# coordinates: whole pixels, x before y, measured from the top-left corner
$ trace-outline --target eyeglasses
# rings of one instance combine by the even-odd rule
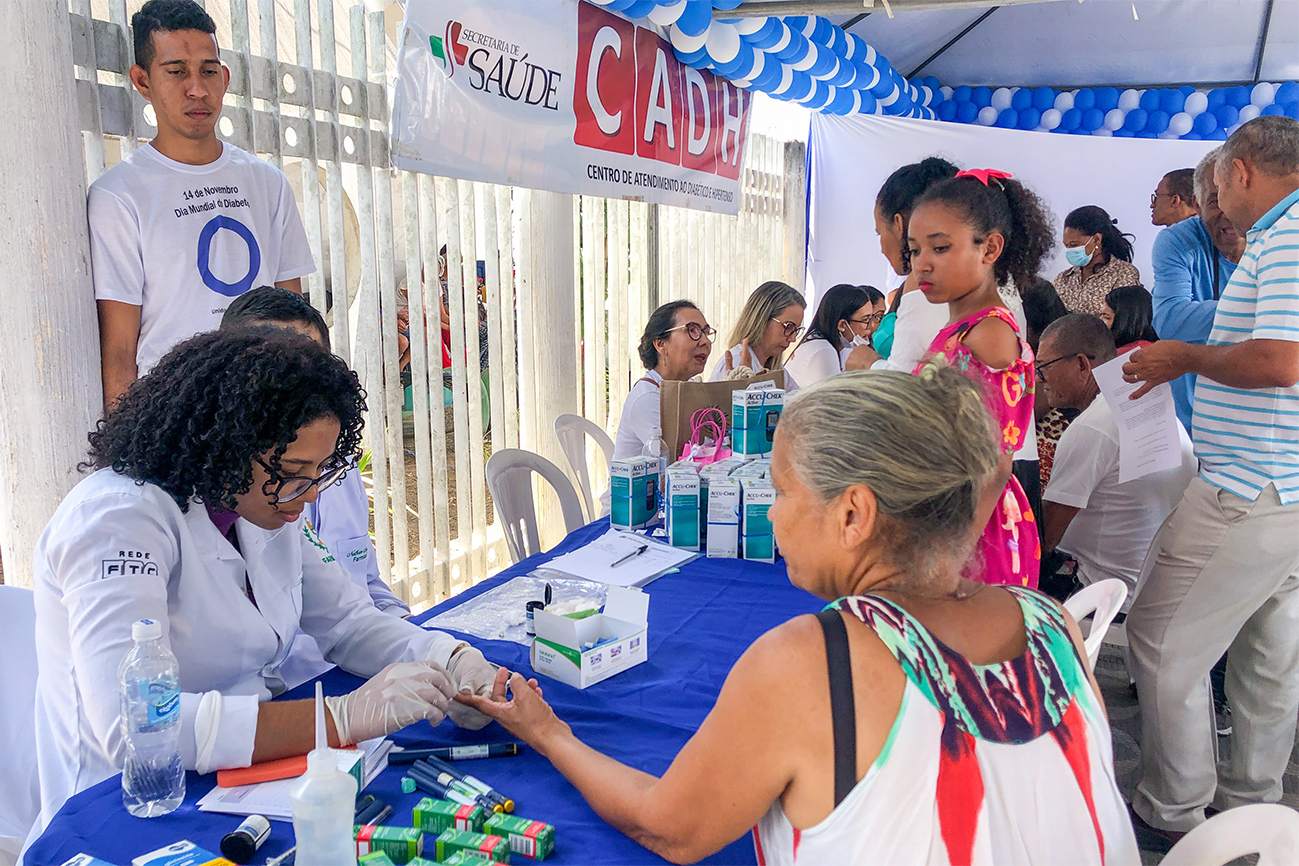
[[[686,324],[668,329],[665,333],[671,333],[680,330],[684,330],[689,339],[696,342],[705,337],[712,339],[717,333],[716,329],[710,326],[692,322]]]
[[[1155,192],[1150,195],[1150,205],[1153,206],[1156,204],[1158,198],[1163,197],[1167,197],[1171,198],[1177,196],[1177,194]]]
[[[338,481],[343,477],[348,468],[348,464],[340,460],[332,461],[318,478],[310,478],[297,476],[283,477],[272,467],[260,458],[254,458],[270,475],[269,484],[275,484],[272,494],[272,502],[277,505],[292,501],[306,494],[313,486],[322,491]]]
[[[771,321],[776,322],[783,327],[784,335],[787,339],[795,339],[799,337],[805,329],[800,323],[785,321],[772,317]]]
[[[864,324],[862,325],[874,324],[879,325],[886,314],[883,311],[878,313],[873,313],[862,319],[849,319],[849,321],[854,324]]]
[[[1083,353],[1077,353],[1077,354],[1061,356],[1050,361],[1035,365],[1035,371],[1038,378],[1043,378],[1045,369],[1050,366],[1063,360],[1071,359],[1076,357],[1080,354],[1090,360],[1094,360],[1094,356]]]

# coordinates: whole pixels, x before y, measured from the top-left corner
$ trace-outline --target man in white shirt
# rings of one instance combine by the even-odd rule
[[[89,189],[88,211],[94,284],[100,319],[103,385],[106,408],[175,345],[199,332],[215,329],[231,299],[258,285],[273,283],[300,293],[300,278],[316,270],[291,189],[283,173],[254,155],[219,140],[215,131],[230,73],[220,61],[213,20],[192,0],[149,0],[132,19],[136,63],[129,72],[133,86],[153,105],[158,135],[99,178]]]
[[[1051,478],[1044,494],[1044,552],[1059,548],[1077,559],[1076,581],[1083,586],[1111,577],[1125,581],[1129,590],[1124,612],[1133,602],[1142,565],[1156,532],[1183,495],[1197,467],[1191,440],[1179,423],[1177,430],[1181,452],[1181,466],[1120,484],[1119,430],[1107,401],[1101,395],[1091,369],[1117,357],[1112,334],[1103,321],[1094,315],[1073,313],[1050,323],[1041,335],[1037,367],[1039,385],[1052,407],[1082,410],[1058,441]]]

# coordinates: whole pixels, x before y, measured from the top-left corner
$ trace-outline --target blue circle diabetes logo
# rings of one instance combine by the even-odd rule
[[[230,297],[235,297],[248,291],[252,288],[261,263],[260,249],[252,231],[236,219],[225,215],[218,215],[209,220],[203,228],[198,238],[197,263],[202,280],[207,287],[220,294]],[[213,239],[219,230],[224,228],[233,232],[245,241],[248,247],[249,267],[247,274],[237,282],[228,283],[216,277],[210,269],[211,247]]]

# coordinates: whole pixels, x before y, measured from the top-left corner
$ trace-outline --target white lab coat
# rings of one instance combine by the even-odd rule
[[[164,638],[179,661],[181,700],[181,755],[185,768],[205,772],[250,764],[259,703],[284,691],[280,667],[299,628],[313,636],[330,662],[366,678],[393,662],[431,659],[445,666],[458,640],[378,611],[301,520],[269,532],[240,519],[235,527],[242,555],[217,530],[202,504],[193,503],[184,514],[166,491],[105,469],[86,478],[64,499],[38,541],[34,561],[38,682],[35,712],[42,809],[37,834],[70,796],[119,772],[124,760],[116,670],[131,647],[131,625],[143,617],[164,623]],[[258,603],[254,606],[245,593],[245,573]]]

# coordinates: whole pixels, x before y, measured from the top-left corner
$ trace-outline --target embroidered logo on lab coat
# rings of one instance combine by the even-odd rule
[[[335,558],[331,553],[308,521],[302,520],[302,526],[304,535],[309,543],[320,550],[323,554],[321,559],[322,563],[334,562]]]

